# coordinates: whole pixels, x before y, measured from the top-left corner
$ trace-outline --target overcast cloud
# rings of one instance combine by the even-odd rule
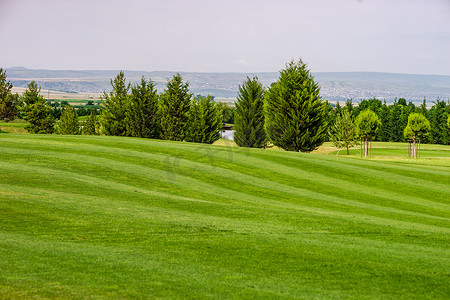
[[[0,68],[20,66],[47,69],[117,69],[154,71],[159,70],[213,72],[245,72],[278,71],[292,58],[302,58],[314,72],[335,71],[367,71],[450,75],[450,0],[272,0],[163,0],[159,1],[129,0],[0,0]]]

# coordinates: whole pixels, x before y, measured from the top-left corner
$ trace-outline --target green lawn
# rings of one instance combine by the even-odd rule
[[[227,143],[215,146],[119,137],[0,134],[0,298],[269,298],[309,298],[448,299],[450,294],[450,162],[448,146],[424,145],[421,161],[407,160],[405,144],[380,143],[373,159],[360,159],[355,151],[351,157],[334,154],[308,154],[234,147]]]

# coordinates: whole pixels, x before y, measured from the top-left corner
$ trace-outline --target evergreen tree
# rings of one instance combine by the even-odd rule
[[[237,98],[235,119],[234,130],[235,128],[234,140],[238,146],[245,147],[251,147],[260,148],[265,146],[267,138],[264,128],[264,89],[261,83],[259,82],[257,77],[253,77],[253,80],[248,77],[242,86],[239,86],[239,90]]]
[[[427,116],[428,111],[427,109],[426,100],[424,97],[423,102],[420,106],[420,113],[421,113],[425,116]]]
[[[346,154],[349,155],[349,148],[353,147],[353,146],[358,144],[356,132],[354,124],[350,114],[348,111],[344,111],[338,115],[334,124],[330,126],[329,133],[331,142],[339,149],[344,148],[346,149]]]
[[[60,120],[57,124],[56,131],[57,134],[66,135],[76,135],[80,134],[80,128],[77,114],[72,106],[68,105],[63,111]]]
[[[444,101],[438,99],[428,113],[430,113],[430,123],[431,127],[429,137],[429,142],[433,144],[448,144],[448,133],[446,123],[448,114],[446,104]]]
[[[127,131],[126,112],[128,97],[128,92],[130,88],[130,84],[126,84],[126,79],[123,71],[120,71],[118,75],[112,80],[110,80],[112,90],[109,94],[105,92],[102,97],[102,102],[103,108],[100,120],[101,133],[105,135],[122,136],[127,136]]]
[[[18,114],[20,103],[18,94],[12,94],[11,90],[13,86],[11,82],[7,80],[7,76],[5,71],[0,67],[0,120],[11,121],[15,119]]]
[[[184,140],[186,132],[188,128],[188,123],[190,103],[192,96],[189,92],[189,83],[184,83],[180,74],[175,74],[172,79],[167,82],[166,88],[161,96],[159,105],[161,129],[162,138],[170,140],[180,141]]]
[[[401,121],[400,123],[401,115],[401,109],[397,102],[393,102],[395,103],[389,107],[388,120],[387,132],[388,132],[389,141],[393,142],[397,142],[401,141],[403,134],[403,129],[401,129]]]
[[[51,108],[47,103],[42,95],[40,95],[40,87],[38,87],[35,81],[31,81],[28,85],[28,88],[24,92],[21,98],[25,105],[24,108],[24,119],[30,123],[24,128],[31,133],[45,134],[49,134],[53,133],[55,120],[54,119],[50,112]]]
[[[128,109],[126,114],[128,130],[129,135],[134,137],[151,138],[159,138],[159,127],[157,115],[158,105],[158,97],[155,85],[151,80],[146,80],[143,76],[140,83],[132,87],[128,105]]]
[[[95,135],[97,134],[97,130],[96,129],[98,125],[97,124],[97,118],[95,112],[95,110],[91,110],[90,114],[85,123],[83,127],[82,132],[85,135]]]
[[[388,120],[389,110],[385,100],[382,105],[379,109],[377,114],[379,117],[381,124],[380,128],[377,134],[376,139],[378,141],[382,141],[384,142],[389,141],[388,124]]]
[[[285,150],[292,151],[310,152],[318,148],[327,138],[327,103],[321,99],[319,93],[320,89],[304,63],[300,60],[297,64],[293,60],[285,66],[287,68],[281,71],[278,81],[271,85],[265,96],[265,125],[266,133],[273,144],[280,147]]]
[[[366,110],[360,113],[356,119],[355,123],[356,127],[356,131],[357,135],[361,137],[364,156],[367,158],[369,154],[369,142],[371,143],[372,139],[376,136],[378,130],[379,130],[381,123],[377,115],[370,109],[366,109]]]
[[[188,129],[185,136],[186,141],[191,142],[204,143],[211,144],[220,138],[220,131],[222,127],[222,116],[216,104],[211,96],[205,97],[201,96],[197,96],[192,102],[190,106],[188,124]]]

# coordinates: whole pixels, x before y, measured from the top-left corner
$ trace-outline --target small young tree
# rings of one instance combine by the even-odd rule
[[[80,134],[80,128],[77,114],[72,106],[68,105],[63,111],[59,122],[57,123],[56,128],[56,132],[57,134],[66,135],[76,135]]]
[[[186,141],[191,142],[204,143],[211,144],[220,138],[220,131],[222,127],[222,117],[216,103],[213,101],[211,96],[205,97],[201,96],[197,96],[191,103],[189,114],[188,129],[185,137]]]
[[[353,121],[349,112],[344,110],[341,114],[337,115],[334,125],[333,124],[329,130],[329,133],[331,141],[336,147],[340,149],[342,148],[346,148],[346,154],[349,155],[349,148],[353,147],[353,146],[358,144],[356,130]]]
[[[151,138],[159,138],[159,127],[157,115],[158,103],[158,97],[155,85],[151,80],[146,80],[143,76],[140,83],[132,87],[130,97],[129,95],[128,109],[126,113],[127,119],[127,127],[129,135],[134,137]]]
[[[361,157],[363,152],[366,159],[369,155],[369,141],[371,150],[371,144],[373,137],[375,137],[378,130],[381,125],[381,123],[378,117],[374,112],[369,109],[367,109],[359,114],[355,122],[356,128],[356,133],[361,139],[361,144],[362,148]]]
[[[298,63],[292,61],[286,65],[286,69],[281,71],[278,81],[271,85],[271,86],[265,94],[265,102],[264,106],[265,118],[265,126],[266,134],[275,146],[280,146],[283,150],[309,152],[318,148],[327,139],[327,103],[321,99],[319,93],[320,89],[307,67],[300,59]]]
[[[97,133],[97,128],[98,124],[96,115],[94,110],[91,110],[91,112],[86,121],[83,127],[82,132],[85,135],[96,135]]]
[[[24,110],[24,119],[30,123],[24,128],[31,133],[48,134],[53,133],[55,120],[54,119],[50,112],[51,108],[46,102],[44,98],[40,93],[40,86],[39,89],[35,81],[31,81],[28,85],[28,88],[23,92],[22,99],[25,105]]]
[[[103,108],[100,120],[101,133],[105,135],[122,136],[126,136],[127,134],[126,112],[128,96],[128,92],[130,88],[130,84],[126,84],[126,79],[123,71],[120,71],[118,75],[111,82],[112,90],[108,95],[105,91],[102,97],[102,102]]]
[[[180,74],[175,74],[172,79],[167,82],[166,88],[161,96],[159,104],[159,112],[161,127],[161,134],[163,139],[178,141],[184,140],[188,125],[189,112],[192,95],[189,91],[189,83],[184,83]]]
[[[420,146],[420,138],[428,134],[430,130],[430,123],[424,115],[420,113],[411,113],[408,118],[408,123],[404,130],[404,134],[405,138],[410,139],[412,143],[411,153],[413,158],[417,158],[418,151],[418,147]],[[420,147],[419,149],[420,152]]]
[[[234,140],[238,146],[260,148],[266,146],[267,138],[264,128],[264,89],[261,83],[259,82],[257,76],[250,79],[248,76],[247,79],[242,86],[239,86],[239,90],[237,98],[235,120],[234,127],[235,131],[234,136]]]

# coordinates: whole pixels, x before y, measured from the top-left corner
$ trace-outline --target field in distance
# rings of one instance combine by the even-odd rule
[[[355,157],[344,157],[334,152],[311,154],[233,147],[222,140],[223,146],[118,137],[37,135],[4,133],[0,138],[0,298],[344,298],[447,299],[450,294],[450,179],[449,146],[424,145],[420,162],[391,158],[366,160]],[[390,150],[399,152],[404,145],[387,144],[374,150],[380,156],[389,156]]]

